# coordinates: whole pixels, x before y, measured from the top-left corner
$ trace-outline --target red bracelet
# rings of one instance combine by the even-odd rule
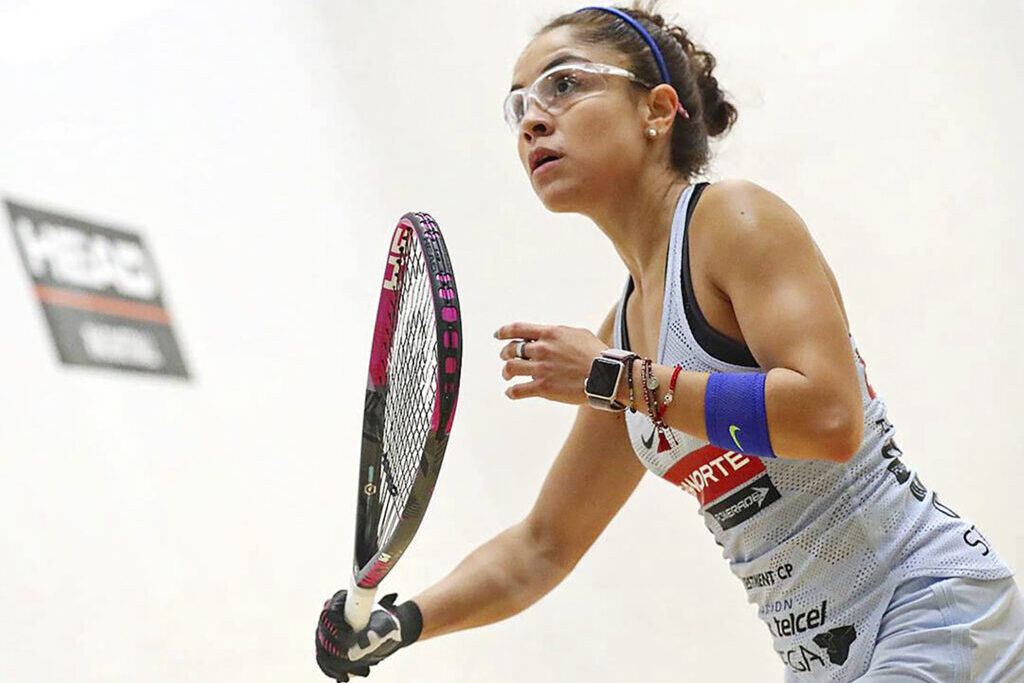
[[[659,412],[659,419],[663,417],[668,405],[673,400],[678,376],[682,369],[681,365],[676,365],[671,378],[668,391],[664,397]]]

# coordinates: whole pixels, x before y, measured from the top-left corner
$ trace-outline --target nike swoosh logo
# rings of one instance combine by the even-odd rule
[[[653,442],[656,428],[652,427],[652,431],[648,439],[641,437],[641,440],[644,446],[649,449],[652,447]]]
[[[742,451],[742,447],[739,442],[735,434],[742,430],[736,425],[730,425],[729,430],[731,436],[736,445],[738,450]]]

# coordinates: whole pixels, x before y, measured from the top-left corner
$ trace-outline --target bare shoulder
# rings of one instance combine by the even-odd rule
[[[753,233],[769,231],[796,224],[806,233],[806,228],[796,211],[775,193],[751,181],[740,179],[728,179],[710,184],[705,190],[695,210],[695,221],[698,214],[701,220],[716,225],[716,234],[724,232],[729,237],[753,236]]]
[[[725,290],[729,275],[739,267],[757,268],[766,266],[770,254],[804,254],[813,257],[818,250],[809,230],[795,210],[775,193],[751,181],[739,179],[728,179],[711,184],[706,189],[694,212],[693,224],[700,240],[710,278],[720,290]]]

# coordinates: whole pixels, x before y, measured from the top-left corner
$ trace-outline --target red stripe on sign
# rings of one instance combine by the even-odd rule
[[[51,305],[72,308],[146,322],[169,325],[170,317],[162,307],[105,296],[39,285],[34,288],[40,301]]]
[[[668,481],[680,486],[698,498],[702,507],[753,479],[765,471],[765,465],[757,458],[753,458],[709,444],[687,454],[673,465],[662,477]]]

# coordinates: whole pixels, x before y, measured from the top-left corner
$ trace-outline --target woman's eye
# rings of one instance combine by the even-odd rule
[[[573,76],[569,75],[563,75],[557,79],[554,85],[554,92],[558,95],[565,95],[572,92],[576,87],[578,83],[577,79]]]

